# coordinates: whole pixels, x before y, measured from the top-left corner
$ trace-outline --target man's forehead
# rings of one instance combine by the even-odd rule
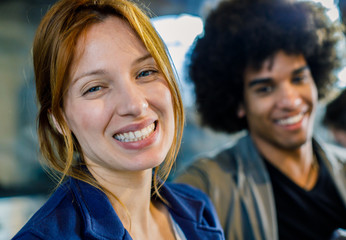
[[[270,73],[273,71],[288,72],[293,74],[299,69],[307,66],[307,63],[303,54],[288,54],[284,51],[280,51],[268,57],[261,62],[256,62],[249,63],[249,64],[244,70],[244,76],[249,75],[261,75],[261,73],[266,74]]]

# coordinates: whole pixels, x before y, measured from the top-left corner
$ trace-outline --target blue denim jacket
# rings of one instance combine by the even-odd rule
[[[45,204],[36,213],[16,235],[13,239],[42,239],[46,240],[73,239],[104,239],[125,240],[132,239],[130,235],[123,226],[106,195],[101,191],[86,183],[72,178],[70,178],[65,184],[61,185]],[[170,206],[168,209],[173,219],[177,223],[184,233],[187,239],[191,240],[195,239],[197,240],[208,239],[213,240],[224,239],[222,229],[217,217],[216,212],[209,199],[205,194],[198,190],[183,184],[179,184],[165,183],[160,191],[161,195],[166,199]]]

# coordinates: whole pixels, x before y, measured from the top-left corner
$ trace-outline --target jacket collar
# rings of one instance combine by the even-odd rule
[[[314,151],[319,158],[323,162],[327,169],[337,188],[345,206],[346,206],[346,187],[345,189],[346,177],[345,173],[346,171],[346,159],[345,157],[346,153],[345,149],[335,146],[323,143],[314,137],[313,142]]]
[[[73,191],[76,201],[80,207],[82,216],[84,220],[84,227],[86,235],[95,237],[99,239],[132,239],[120,220],[107,197],[103,192],[87,183],[71,178],[70,181],[71,190]],[[182,194],[182,191],[187,191],[186,187],[180,187],[183,185],[175,184],[169,184],[165,183],[160,190],[161,195],[166,199],[169,204],[168,208],[173,218],[178,224],[185,234],[192,234],[199,237],[193,239],[221,239],[222,234],[220,230],[221,228],[218,222],[211,223],[215,226],[206,226],[203,221],[206,213],[206,203],[198,198],[204,195],[189,197],[185,194]],[[209,221],[214,221],[214,217],[217,216],[209,212],[206,214],[210,216]],[[207,235],[214,236],[211,238],[206,238]]]
[[[99,239],[131,239],[130,235],[123,226],[123,225],[113,208],[113,207],[105,194],[100,190],[96,188],[85,182],[70,178],[70,185],[76,199],[77,204],[80,206],[81,214],[84,220],[85,233],[87,236],[91,236],[95,237]]]
[[[258,184],[266,184],[271,181],[267,172],[263,160],[260,155],[260,154],[251,137],[250,134],[247,134],[239,140],[236,148],[233,148],[236,152],[238,167],[240,167],[241,172],[244,172],[246,177],[250,177],[254,179]]]
[[[171,216],[178,224],[188,239],[224,239],[221,226],[217,219],[217,215],[211,203],[207,204],[209,200],[205,195],[200,192],[195,190],[190,187],[183,184],[172,183],[166,183],[161,190],[162,196],[169,202],[170,206],[168,206]]]

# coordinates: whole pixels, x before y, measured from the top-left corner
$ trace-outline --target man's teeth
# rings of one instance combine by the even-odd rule
[[[297,123],[302,120],[302,119],[304,115],[305,114],[301,113],[297,115],[295,115],[295,116],[284,119],[283,119],[276,121],[279,123],[277,124],[284,125],[289,125]]]
[[[118,134],[115,135],[114,138],[119,141],[124,142],[132,142],[142,140],[149,136],[154,130],[155,126],[155,125],[153,122],[152,124],[140,130],[138,130],[134,132],[129,132]]]

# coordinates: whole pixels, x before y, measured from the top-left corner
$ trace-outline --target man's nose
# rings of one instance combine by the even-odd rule
[[[290,109],[294,108],[298,106],[302,103],[302,100],[299,93],[298,89],[296,89],[296,87],[290,83],[287,83],[282,86],[277,97],[277,106],[280,108]]]

